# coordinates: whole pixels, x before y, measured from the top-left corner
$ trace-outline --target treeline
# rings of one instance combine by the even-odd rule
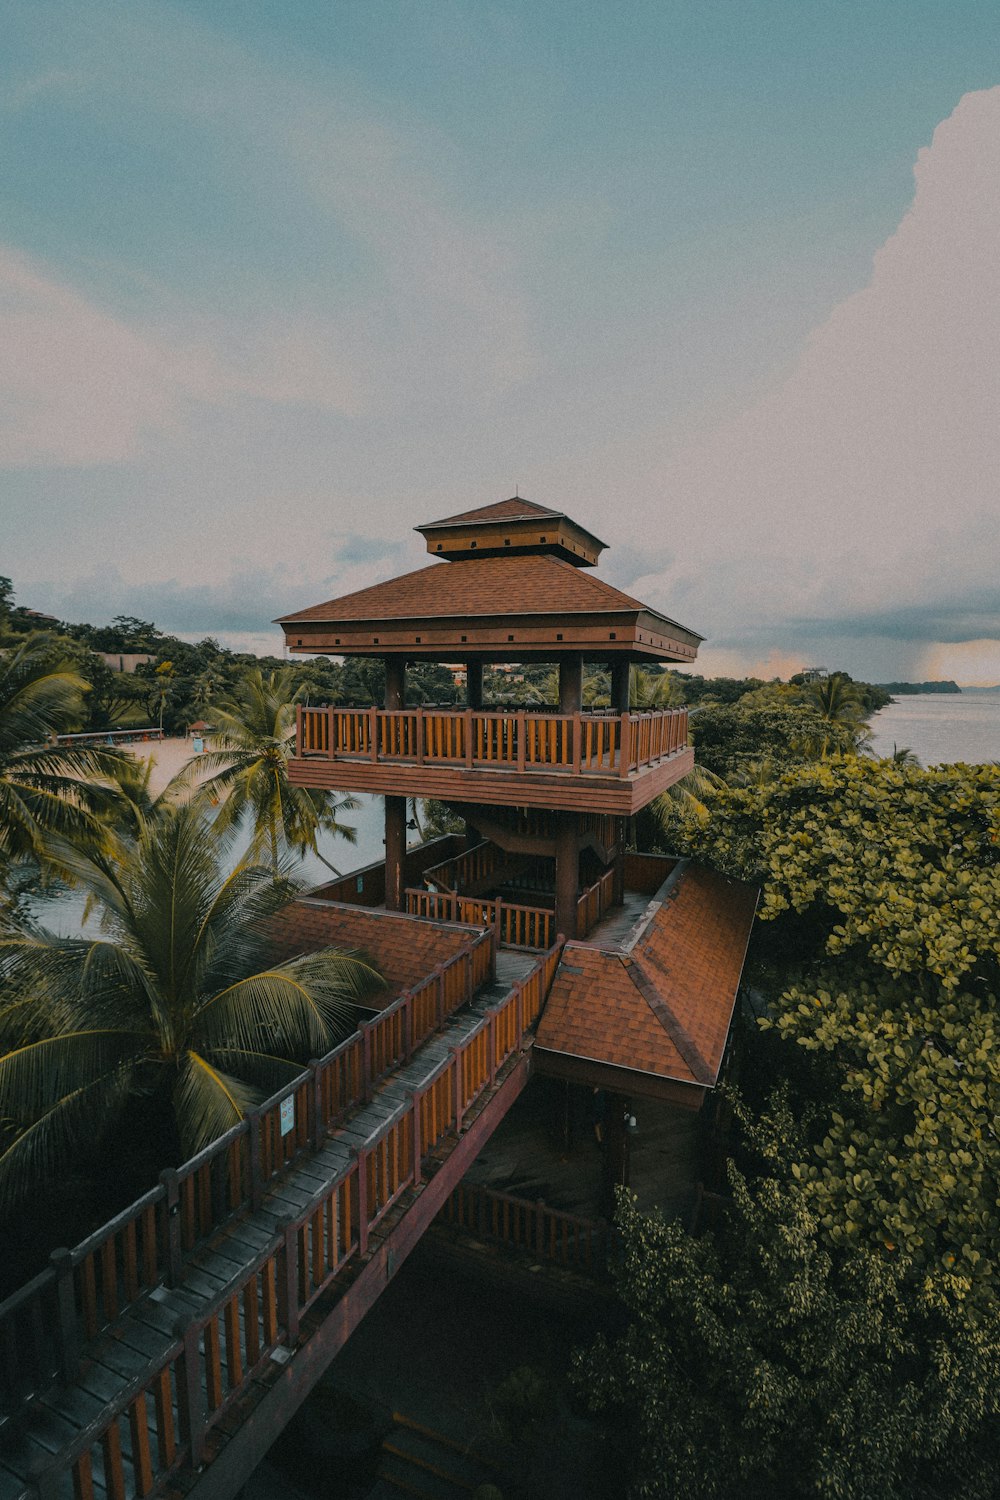
[[[384,667],[380,660],[350,659],[342,665],[320,656],[300,663],[232,651],[210,637],[194,644],[160,631],[154,623],[130,616],[118,616],[108,625],[57,622],[15,605],[10,579],[0,578],[0,646],[42,634],[51,641],[53,651],[87,683],[80,730],[160,726],[169,734],[182,734],[197,720],[211,723],[213,709],[230,700],[248,671],[288,671],[293,690],[304,703],[340,703],[368,705],[384,698]],[[420,664],[410,668],[406,685],[410,702],[454,703],[460,693],[450,672],[435,664]],[[100,654],[149,656],[131,672],[115,671]]]
[[[892,695],[941,694],[957,694],[962,692],[961,688],[952,680],[931,680],[917,683],[911,682],[896,682],[880,684],[880,688]]]

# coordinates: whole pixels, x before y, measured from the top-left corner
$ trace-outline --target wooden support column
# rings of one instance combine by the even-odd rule
[[[404,907],[404,872],[406,845],[406,797],[386,795],[384,799],[385,807],[385,903],[387,911],[402,911]]]
[[[625,884],[625,867],[626,845],[628,829],[628,819],[623,817],[615,818],[616,838],[616,844],[614,864],[614,878],[613,899],[614,905],[622,905],[624,900]]]
[[[483,708],[483,661],[468,661],[466,665],[467,675],[467,705],[470,709],[479,710]]]
[[[571,653],[561,657],[559,661],[559,713],[564,714],[579,713],[582,709],[583,664],[582,654]]]
[[[615,658],[611,664],[611,707],[620,714],[629,710],[630,664],[626,658]]]
[[[385,695],[385,709],[390,710],[401,710],[405,705],[405,658],[398,656],[385,657],[386,674]]]
[[[577,934],[577,909],[579,877],[579,854],[577,830],[577,814],[559,811],[556,815],[557,820],[555,846],[555,920],[557,932],[568,938],[575,938]]]

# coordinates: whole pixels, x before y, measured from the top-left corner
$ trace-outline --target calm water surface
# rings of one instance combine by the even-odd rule
[[[975,764],[1000,759],[1000,691],[981,693],[901,696],[871,719],[875,754],[882,756],[892,755],[894,746],[911,748],[924,766],[962,761]]]

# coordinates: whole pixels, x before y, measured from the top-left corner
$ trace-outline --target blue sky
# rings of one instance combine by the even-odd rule
[[[1000,680],[1000,573],[991,497],[999,455],[990,385],[1000,178],[1000,10],[993,4],[864,3],[544,4],[82,3],[7,0],[0,77],[0,562],[24,602],[75,619],[139,612],[169,629],[266,646],[271,616],[420,563],[414,524],[514,492],[566,509],[612,544],[601,570],[707,635],[707,668],[784,670],[819,659],[864,675]]]

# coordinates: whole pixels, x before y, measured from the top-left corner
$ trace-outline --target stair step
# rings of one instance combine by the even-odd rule
[[[496,1469],[455,1440],[399,1413],[394,1413],[395,1425],[383,1441],[379,1464],[380,1481],[394,1487],[401,1493],[417,1496],[424,1500],[467,1500],[482,1484],[495,1481]]]

